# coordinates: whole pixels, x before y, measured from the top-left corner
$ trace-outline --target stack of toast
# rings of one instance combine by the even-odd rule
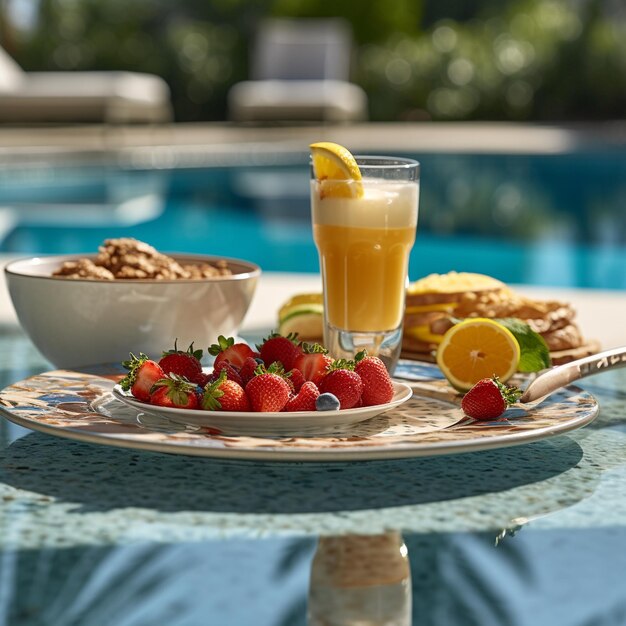
[[[435,361],[434,355],[444,333],[456,320],[475,317],[488,318],[517,318],[527,323],[531,328],[542,336],[548,346],[553,364],[557,365],[599,352],[600,347],[597,341],[585,339],[575,321],[575,312],[570,304],[557,301],[532,300],[517,293],[500,281],[482,274],[451,272],[443,275],[433,274],[411,284],[407,292],[402,357],[428,361]]]

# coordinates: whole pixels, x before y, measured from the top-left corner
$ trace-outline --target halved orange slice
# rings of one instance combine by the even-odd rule
[[[446,332],[437,350],[437,363],[448,380],[454,387],[462,391],[468,390],[481,379],[496,376],[504,383],[517,371],[520,357],[520,347],[513,334],[506,328],[493,320],[485,318],[474,318],[465,320],[455,325]]]

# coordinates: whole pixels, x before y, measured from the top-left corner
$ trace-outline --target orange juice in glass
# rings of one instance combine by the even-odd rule
[[[355,157],[361,180],[318,180],[312,167],[311,196],[313,232],[320,259],[324,296],[324,341],[331,354],[337,358],[352,358],[356,352],[365,348],[369,354],[378,354],[392,372],[400,353],[409,257],[415,239],[418,211],[419,181],[419,163],[408,158]]]

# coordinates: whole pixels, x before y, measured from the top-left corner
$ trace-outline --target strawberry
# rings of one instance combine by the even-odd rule
[[[290,373],[288,374],[284,374],[283,377],[289,388],[290,392],[290,397],[291,397],[297,393],[295,389],[294,383],[291,381],[290,377]]]
[[[152,387],[149,402],[154,405],[165,407],[169,407],[185,409],[197,409],[199,405],[197,390],[197,385],[172,372],[154,383]]]
[[[259,365],[254,376],[247,384],[245,388],[246,395],[248,396],[253,411],[264,412],[278,412],[282,410],[289,400],[290,392],[289,386],[282,376],[283,368],[272,364],[269,368]]]
[[[355,360],[356,364],[355,371],[360,377],[363,383],[363,389],[361,398],[363,407],[388,403],[392,400],[394,393],[394,387],[390,376],[382,360],[375,356],[367,356],[365,349],[356,355]]]
[[[363,383],[360,377],[354,370],[354,362],[341,359],[332,364],[328,372],[321,380],[319,387],[320,393],[331,393],[339,399],[341,409],[348,409],[356,406],[360,400],[363,388]]]
[[[235,343],[234,337],[227,338],[220,334],[217,344],[212,344],[208,349],[209,354],[216,356],[214,363],[214,368],[221,360],[228,360],[235,368],[241,368],[246,358],[258,356],[246,343]]]
[[[159,363],[165,374],[173,373],[192,382],[201,382],[202,372],[202,367],[200,362],[203,352],[202,350],[193,350],[193,341],[185,352],[177,349],[177,341],[175,341],[174,349],[163,353]]]
[[[165,374],[159,364],[149,359],[145,354],[140,353],[139,358],[130,352],[130,360],[121,363],[129,372],[119,383],[122,389],[126,391],[130,390],[133,396],[139,400],[148,402],[150,395],[150,391],[155,382],[163,378]]]
[[[301,387],[297,395],[291,397],[283,409],[283,411],[316,411],[316,399],[320,394],[319,390],[315,384],[307,380]]]
[[[251,357],[247,357],[244,361],[239,372],[244,387],[250,380],[254,377],[256,369],[260,363],[260,359],[258,360]]]
[[[277,333],[271,333],[257,348],[267,368],[274,362],[280,362],[286,371],[293,369],[296,360],[302,352],[299,346],[299,342],[297,339],[297,334],[290,333],[287,338]]]
[[[299,392],[302,386],[306,381],[301,371],[296,368],[294,368],[287,374],[294,388],[294,392]]]
[[[305,343],[301,346],[303,353],[296,360],[294,364],[294,368],[299,370],[307,381],[311,381],[318,385],[332,363],[333,359],[327,354],[327,350],[318,344],[309,344]]]
[[[503,414],[509,405],[515,403],[519,398],[521,394],[520,390],[515,387],[508,387],[500,382],[497,377],[481,379],[465,394],[462,400],[461,407],[466,415],[476,420],[489,420],[498,418]]]
[[[227,379],[231,380],[237,383],[243,387],[243,383],[242,378],[239,372],[232,365],[228,360],[222,360],[214,366],[213,373],[211,377],[212,380],[216,380],[220,375],[222,371],[224,371]]]
[[[217,379],[205,387],[204,392],[202,396],[201,405],[203,409],[211,411],[219,410],[224,411],[250,411],[250,404],[247,396],[240,384],[228,378],[226,370],[222,368]]]
[[[214,381],[213,374],[214,373],[206,373],[202,372],[204,373],[200,376],[199,376],[196,382],[197,385],[201,388],[203,388],[208,384]]]

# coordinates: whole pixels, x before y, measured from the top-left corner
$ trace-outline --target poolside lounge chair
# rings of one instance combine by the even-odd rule
[[[157,76],[133,72],[78,72],[68,71],[26,72],[0,47],[0,122],[107,122],[116,123],[139,122],[161,122],[171,120],[172,114],[169,89],[166,83]]]
[[[228,98],[229,114],[232,120],[240,121],[304,120],[343,121],[363,120],[367,118],[367,97],[363,89],[349,81],[349,69],[351,54],[351,35],[349,27],[344,21],[336,19],[277,19],[265,21],[261,24],[251,58],[251,80],[238,83],[231,88]]]

